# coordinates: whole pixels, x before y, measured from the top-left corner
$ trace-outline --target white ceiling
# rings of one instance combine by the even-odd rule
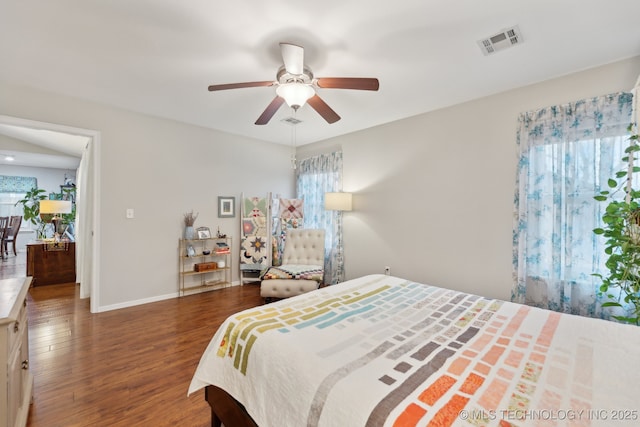
[[[28,144],[0,146],[0,164],[43,167],[75,170],[79,165],[84,149],[89,141],[88,137],[53,131],[0,123],[0,134]],[[6,158],[11,156],[12,160]]]
[[[330,126],[307,104],[296,115],[304,122],[296,128],[298,145],[326,139],[640,54],[640,0],[411,0],[376,2],[364,0],[328,0],[313,3],[301,0],[191,1],[159,0],[96,0],[72,1],[0,0],[0,79],[149,114],[273,142],[291,144],[291,127],[279,121],[292,114],[285,104],[266,127],[253,124],[275,95],[274,87],[250,88],[208,93],[207,85],[273,79],[282,62],[278,42],[289,42],[305,46],[305,61],[317,77],[377,77],[380,81],[379,92],[321,89],[318,93],[343,119]],[[485,57],[476,42],[514,25],[519,26],[524,42],[518,46]]]

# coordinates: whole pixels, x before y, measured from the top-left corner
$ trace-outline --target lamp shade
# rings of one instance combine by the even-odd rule
[[[301,83],[285,83],[279,85],[276,89],[277,95],[283,98],[289,107],[295,108],[303,106],[307,100],[315,95],[315,90],[309,85]]]
[[[39,204],[40,212],[42,214],[67,214],[72,212],[72,206],[71,201],[57,200],[41,200]]]
[[[325,210],[350,211],[352,210],[352,193],[336,192],[329,192],[325,194]]]

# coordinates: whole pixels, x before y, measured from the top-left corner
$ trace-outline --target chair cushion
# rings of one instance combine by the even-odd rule
[[[319,283],[314,280],[307,280],[274,279],[270,280],[261,281],[260,292],[261,297],[266,298],[286,298],[298,295],[318,289]]]

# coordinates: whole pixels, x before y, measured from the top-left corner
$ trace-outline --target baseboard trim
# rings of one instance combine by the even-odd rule
[[[167,294],[153,297],[130,301],[104,306],[99,307],[98,312],[104,312],[109,311],[141,305],[165,300],[175,298],[179,298],[180,296],[179,292],[174,292],[176,293]],[[231,282],[231,286],[238,286],[241,284],[237,281]],[[216,290],[212,290],[213,293]]]
[[[100,306],[97,312],[103,312],[125,308],[156,302],[179,297],[179,292],[174,292],[176,293],[167,294],[153,297],[130,301],[109,305],[104,306]]]

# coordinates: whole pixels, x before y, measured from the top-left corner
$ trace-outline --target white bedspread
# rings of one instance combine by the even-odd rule
[[[210,384],[220,387],[240,401],[260,427],[341,426],[472,426],[476,425],[553,426],[640,426],[640,327],[573,316],[470,295],[383,275],[372,275],[238,313],[225,321],[208,346],[193,377],[189,394]]]

